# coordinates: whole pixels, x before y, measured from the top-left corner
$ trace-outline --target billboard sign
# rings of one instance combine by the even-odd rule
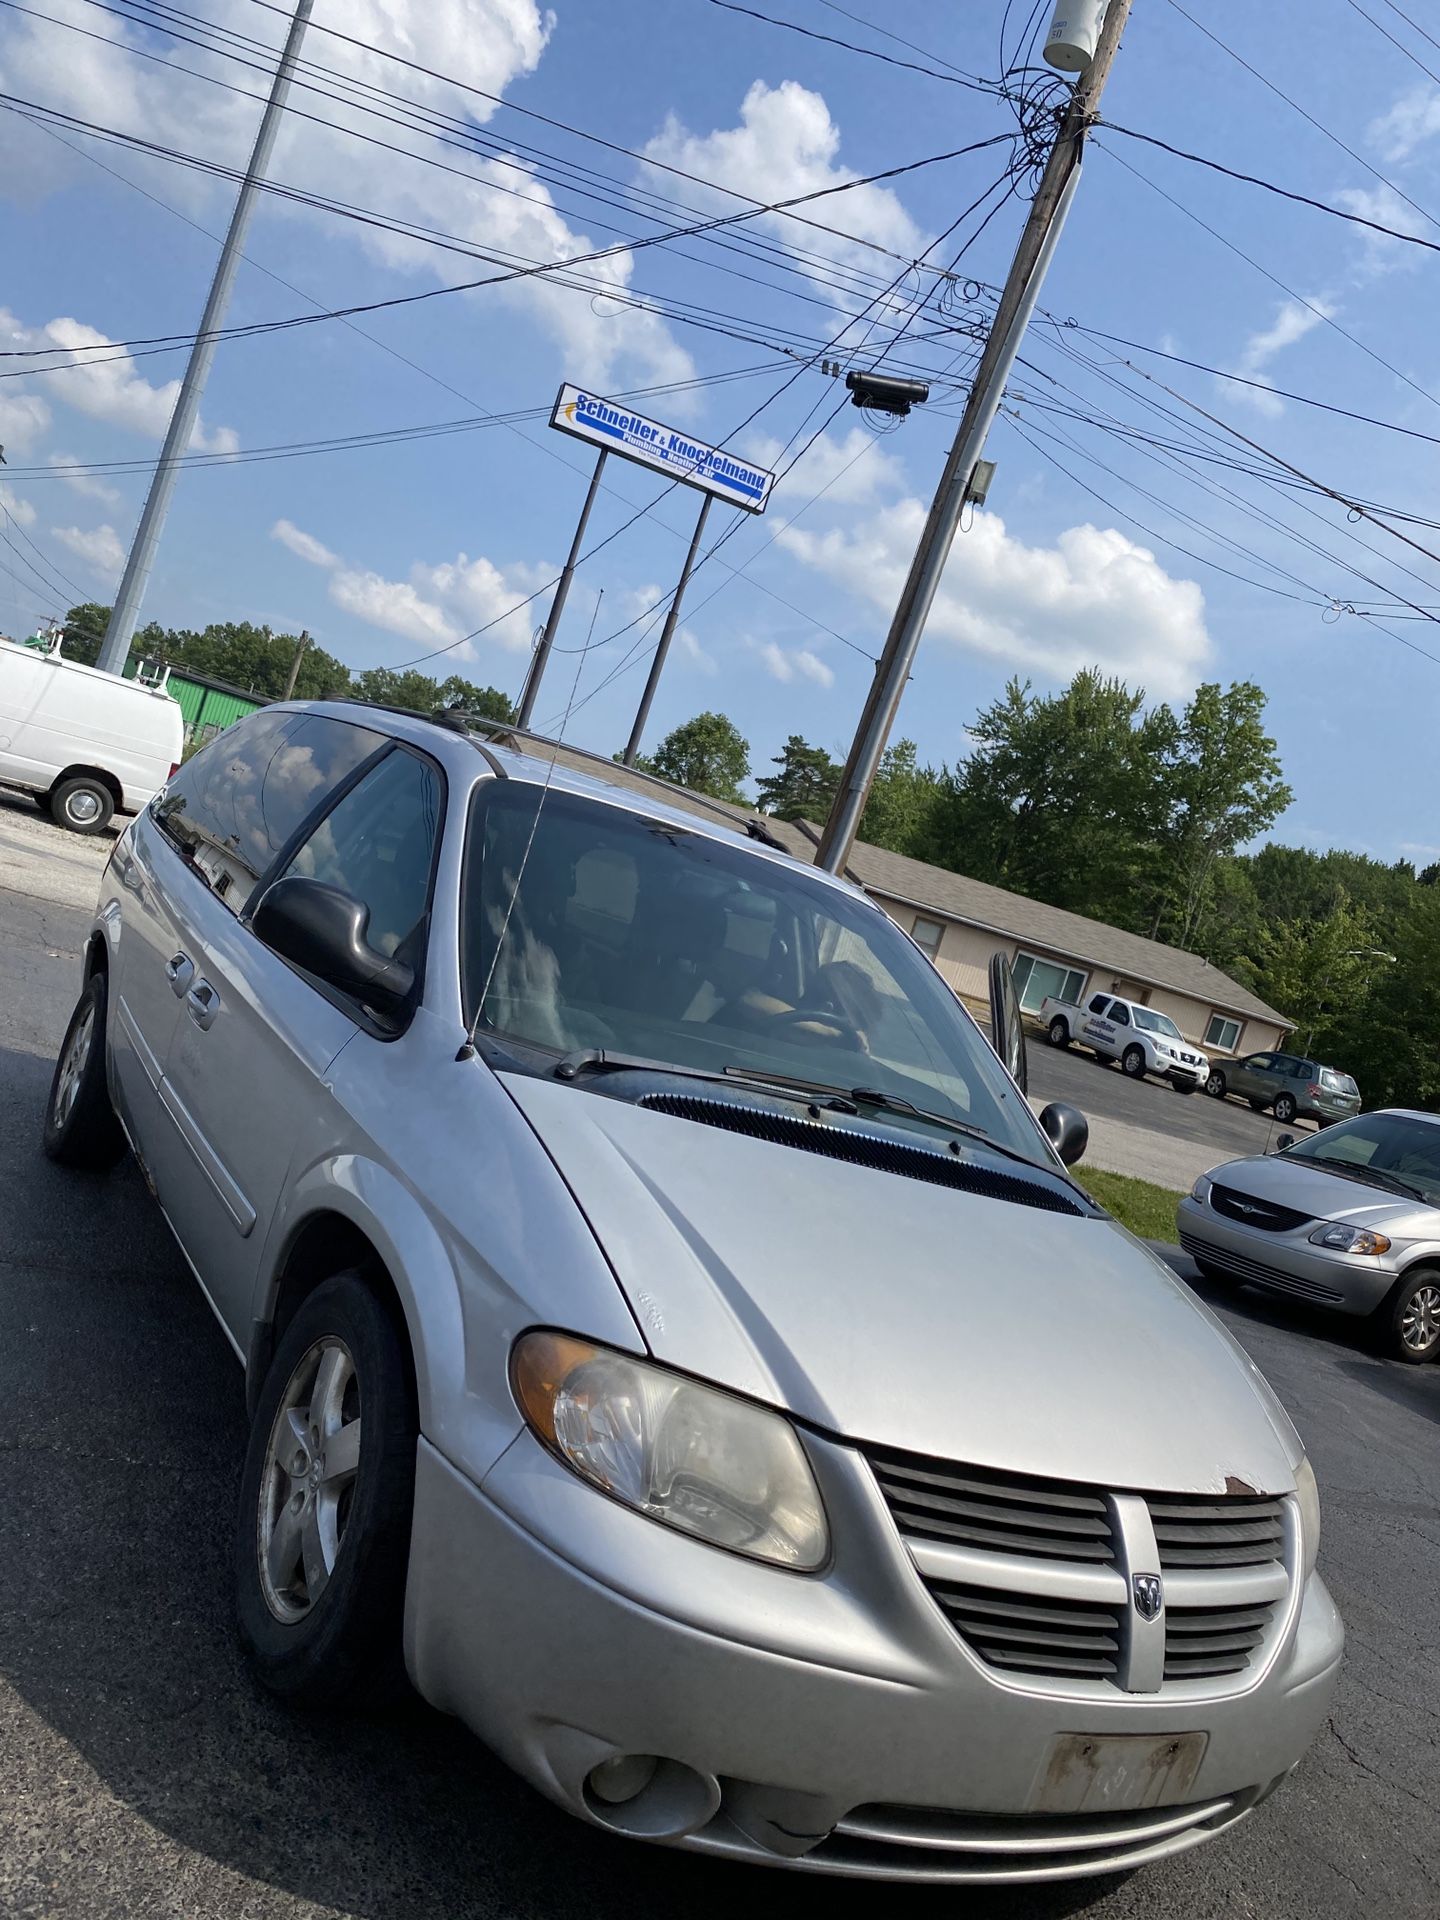
[[[678,430],[646,418],[624,406],[567,383],[560,390],[550,421],[552,427],[755,513],[763,512],[776,475],[721,449],[707,445]]]

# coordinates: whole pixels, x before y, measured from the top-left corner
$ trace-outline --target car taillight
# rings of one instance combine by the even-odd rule
[[[1311,1083],[1307,1088],[1307,1093],[1313,1097],[1319,1097],[1324,1090],[1318,1083]]]
[[[176,762],[171,764],[167,777],[167,781],[175,776],[180,769],[182,762]]]

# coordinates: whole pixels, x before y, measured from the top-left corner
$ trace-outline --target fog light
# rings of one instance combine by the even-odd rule
[[[652,1782],[659,1764],[657,1757],[649,1755],[618,1755],[602,1762],[593,1769],[587,1779],[587,1787],[596,1798],[609,1805],[620,1805],[635,1799]]]

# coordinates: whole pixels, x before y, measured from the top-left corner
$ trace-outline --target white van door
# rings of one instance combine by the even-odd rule
[[[31,788],[48,789],[54,776],[49,729],[49,702],[56,674],[56,663],[48,655],[7,642],[0,642],[0,779]]]

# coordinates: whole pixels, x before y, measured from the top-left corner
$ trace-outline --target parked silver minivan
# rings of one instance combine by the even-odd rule
[[[112,1162],[128,1140],[245,1371],[253,1427],[240,1488],[234,1552],[241,1633],[263,1681],[297,1700],[354,1700],[399,1656],[425,1699],[461,1717],[543,1793],[596,1826],[727,1857],[831,1873],[955,1882],[1045,1880],[1130,1867],[1190,1848],[1247,1816],[1296,1764],[1328,1713],[1343,1631],[1320,1576],[1316,1483],[1293,1427],[1254,1366],[1202,1304],[1068,1178],[1084,1123],[1060,1108],[1035,1121],[1020,1088],[918,948],[852,886],[797,864],[699,799],[605,766],[577,773],[525,737],[492,743],[411,717],[343,703],[269,708],[232,727],[191,761],[121,839],[106,872],[46,1116],[47,1151],[77,1166]],[[996,1003],[996,1034],[1019,1036],[1012,1000]]]

